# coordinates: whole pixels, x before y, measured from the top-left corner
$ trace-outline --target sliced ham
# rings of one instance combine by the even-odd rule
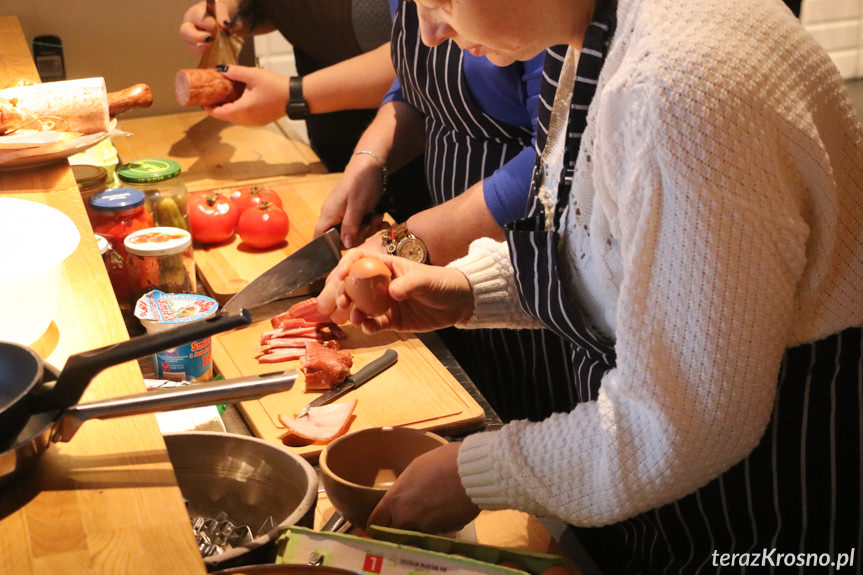
[[[351,355],[345,352],[317,342],[307,342],[302,365],[302,369],[305,375],[305,387],[306,391],[326,390],[331,389],[334,385],[343,381],[350,373],[350,369],[353,363]]]
[[[302,348],[281,348],[283,349],[267,350],[263,353],[260,353],[257,357],[258,362],[262,364],[277,363],[301,359],[304,355],[306,351]]]
[[[296,347],[305,348],[307,343],[320,343],[320,340],[314,337],[282,337],[272,338],[266,341],[265,344],[270,349],[286,347]]]
[[[279,420],[288,430],[281,436],[282,442],[291,443],[291,438],[298,437],[319,444],[325,444],[346,432],[349,428],[357,401],[355,400],[310,408],[308,415],[300,418],[278,415]]]
[[[317,297],[312,297],[295,304],[283,314],[290,318],[301,318],[311,322],[320,323],[334,323],[330,317],[320,313],[317,308]],[[274,322],[273,327],[277,327]]]
[[[262,333],[260,342],[261,346],[256,358],[261,363],[274,363],[298,359],[303,355],[297,356],[294,352],[274,353],[278,351],[288,349],[304,348],[309,343],[320,343],[331,349],[340,349],[338,341],[347,337],[344,331],[329,318],[317,312],[317,298],[309,298],[296,304],[285,312],[270,319],[273,329]],[[312,376],[313,385],[312,389],[328,389],[326,375],[313,375]]]

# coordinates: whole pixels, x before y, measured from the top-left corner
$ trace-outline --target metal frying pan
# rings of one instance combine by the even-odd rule
[[[56,384],[52,386],[41,385],[46,372],[46,365],[36,353],[24,346],[9,342],[0,342],[0,449],[11,444],[15,440],[32,415],[39,412],[61,411],[77,403],[91,380],[103,369],[250,323],[252,316],[245,310],[229,314],[218,314],[208,319],[70,356],[59,375],[55,374]]]
[[[157,390],[105,400],[74,405],[61,410],[45,411],[31,414],[20,433],[6,450],[0,453],[0,487],[27,470],[52,442],[65,442],[70,440],[83,422],[89,419],[103,419],[238,401],[257,398],[267,394],[289,389],[295,382],[298,373],[295,369],[281,372]],[[39,384],[48,394],[51,390],[52,381]],[[44,378],[50,380],[53,376],[49,374]],[[51,367],[46,367],[47,372],[51,372]]]

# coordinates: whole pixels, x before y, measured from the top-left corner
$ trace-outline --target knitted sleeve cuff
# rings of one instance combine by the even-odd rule
[[[481,238],[472,242],[467,255],[452,262],[446,266],[460,270],[467,278],[472,288],[474,299],[474,314],[465,322],[456,325],[461,328],[538,328],[542,326],[524,313],[520,306],[514,279],[514,272],[510,262],[508,250],[505,242],[498,242],[488,238]]]
[[[484,432],[473,434],[464,439],[458,453],[458,469],[462,484],[467,494],[476,505],[483,509],[506,509],[512,507],[512,501],[506,497],[506,490],[507,481],[494,466],[493,445],[497,436],[497,432]]]

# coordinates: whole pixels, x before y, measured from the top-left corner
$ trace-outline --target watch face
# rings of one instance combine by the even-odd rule
[[[416,238],[405,238],[398,244],[397,255],[406,259],[420,263],[424,263],[426,259],[426,249],[422,242]]]

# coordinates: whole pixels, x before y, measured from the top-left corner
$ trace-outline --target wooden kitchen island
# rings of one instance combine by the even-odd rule
[[[0,491],[0,569],[3,573],[51,575],[157,573],[205,574],[206,570],[198,551],[183,501],[155,418],[151,415],[86,422],[71,442],[52,445],[36,464],[33,471]],[[125,340],[128,336],[72,172],[64,159],[39,167],[5,171],[0,166],[0,195],[39,202],[59,209],[72,219],[82,236],[79,246],[64,264],[60,309],[47,331],[32,347],[49,363],[61,368],[69,355]],[[0,17],[0,86],[17,79],[39,80],[17,17]],[[137,361],[106,369],[89,386],[83,401],[141,392],[145,389]]]
[[[179,573],[185,574],[205,573],[181,495],[154,415],[86,422],[70,443],[53,444],[24,479],[0,491],[0,573],[35,574]],[[180,114],[120,120],[118,127],[126,134],[111,137],[123,162],[148,157],[169,157],[181,163],[184,180],[190,191],[242,185],[249,182],[286,182],[301,189],[331,186],[337,176],[326,173],[306,144],[286,138],[275,127],[253,128],[226,125],[196,111]],[[81,234],[81,243],[64,265],[60,310],[46,333],[32,347],[50,363],[60,368],[69,355],[129,338],[98,250],[73,175],[65,159],[33,168],[0,171],[0,195],[40,202],[61,210],[73,220]],[[536,518],[516,511],[483,512],[474,524],[479,542],[538,551],[553,551],[555,543]],[[0,17],[0,87],[13,79],[39,80],[19,24],[15,17]],[[144,391],[143,377],[137,361],[107,369],[93,380],[82,400],[87,401]],[[320,495],[315,524],[319,528],[332,511],[324,493]],[[461,368],[442,360],[448,370],[455,373]],[[315,223],[296,222],[298,232]]]

